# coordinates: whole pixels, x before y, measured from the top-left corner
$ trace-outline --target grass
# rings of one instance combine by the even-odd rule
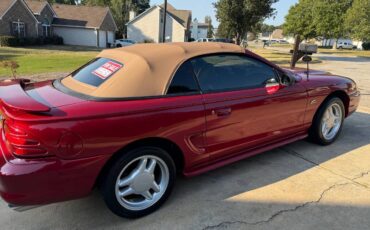
[[[257,54],[274,63],[278,65],[283,65],[285,66],[290,64],[291,58],[291,54],[287,52],[279,51],[270,49],[266,49],[258,47],[254,47],[252,46],[253,47],[248,47],[249,50]],[[313,58],[313,61],[310,63],[313,64],[321,63],[321,61],[314,57]],[[300,64],[304,62],[300,61],[297,63]]]
[[[0,47],[0,61],[5,60],[12,60],[17,61],[20,66],[17,70],[17,75],[19,76],[43,73],[62,72],[68,72],[72,71],[93,58],[97,55],[99,50],[82,47],[62,46],[43,46],[41,47],[10,48],[8,47]],[[0,77],[9,77],[11,74],[10,69],[0,68]]]

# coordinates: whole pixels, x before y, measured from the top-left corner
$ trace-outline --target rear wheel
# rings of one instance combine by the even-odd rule
[[[117,44],[116,47],[119,48],[123,46],[121,44]]]
[[[170,194],[174,184],[176,172],[174,162],[167,152],[159,148],[153,147],[142,147],[123,154],[112,166],[106,175],[106,179],[102,184],[102,193],[108,207],[116,214],[122,217],[133,218],[137,218],[151,213],[157,209],[163,204]]]
[[[341,131],[345,115],[345,111],[343,101],[337,97],[333,97],[325,102],[319,109],[314,119],[310,132],[311,139],[317,143],[323,145],[328,145],[334,142],[339,135]]]

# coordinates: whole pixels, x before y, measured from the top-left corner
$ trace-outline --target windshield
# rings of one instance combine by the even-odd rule
[[[104,82],[111,77],[119,70],[123,67],[123,64],[113,60],[105,58],[96,58],[85,65],[79,69],[72,73],[72,78],[83,83],[96,87],[100,86]]]

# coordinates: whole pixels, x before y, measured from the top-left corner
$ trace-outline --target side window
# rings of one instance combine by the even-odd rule
[[[204,92],[222,91],[264,87],[266,81],[272,78],[277,78],[273,68],[255,59],[243,56],[225,54],[227,55],[215,55],[198,58],[192,60],[192,64],[200,85],[201,90]]]
[[[199,88],[197,83],[191,63],[188,61],[183,64],[180,67],[175,74],[170,85],[167,93],[168,95],[175,94],[181,94],[199,92]]]

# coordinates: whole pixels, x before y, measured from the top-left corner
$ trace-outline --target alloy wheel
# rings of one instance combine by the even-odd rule
[[[322,135],[326,140],[330,140],[334,138],[336,136],[340,129],[342,124],[343,114],[342,110],[339,104],[335,103],[332,103],[325,111],[322,120],[321,125],[321,129]]]
[[[169,169],[163,160],[153,155],[144,155],[133,160],[122,169],[116,181],[115,190],[116,197],[119,203],[128,210],[137,211],[143,210],[155,204],[164,195],[169,183]]]

